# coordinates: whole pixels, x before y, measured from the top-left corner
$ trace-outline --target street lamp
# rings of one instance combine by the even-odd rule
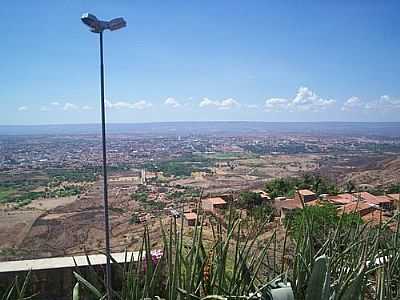
[[[103,31],[108,29],[108,30],[112,31],[120,29],[126,26],[126,21],[122,18],[117,18],[107,21],[98,20],[94,15],[87,13],[81,17],[82,22],[91,28],[92,32],[100,34],[100,61],[101,95],[101,107],[102,129],[103,163],[103,187],[104,207],[105,229],[106,253],[106,281],[107,295],[108,299],[112,299],[111,268],[110,238],[108,203],[107,165],[106,144],[105,112],[104,82],[103,46]]]

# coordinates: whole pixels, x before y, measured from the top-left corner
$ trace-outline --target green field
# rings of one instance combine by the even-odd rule
[[[20,207],[30,203],[33,200],[44,198],[65,197],[79,195],[81,192],[81,188],[73,183],[84,182],[91,182],[96,180],[95,170],[89,169],[76,170],[62,169],[51,169],[44,172],[31,172],[16,174],[13,176],[0,175],[0,203],[13,203]],[[66,186],[60,185],[63,182],[67,182],[70,184]]]
[[[246,159],[256,158],[259,156],[258,155],[250,153],[232,152],[219,152],[215,153],[203,154],[203,157],[206,157],[207,159],[224,160]]]
[[[15,189],[7,187],[0,187],[0,203],[3,202],[8,202],[9,197],[15,193],[16,191]]]

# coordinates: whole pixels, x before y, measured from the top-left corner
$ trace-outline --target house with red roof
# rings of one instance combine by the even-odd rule
[[[393,199],[394,204],[394,208],[397,208],[395,209],[400,210],[400,194],[398,193],[396,194],[388,194],[387,196],[392,199]]]
[[[195,226],[196,224],[197,218],[197,214],[193,212],[186,212],[188,213],[184,213],[183,215],[186,225],[191,226]]]
[[[361,217],[366,215],[374,211],[378,210],[378,208],[376,206],[369,204],[365,202],[358,201],[356,202],[350,203],[345,205],[340,208],[341,211],[345,213],[358,213]]]
[[[227,202],[220,197],[213,197],[211,198],[207,198],[202,200],[202,209],[208,211],[213,212],[219,209],[225,209],[227,206]]]
[[[297,199],[275,199],[274,207],[277,212],[277,215],[280,216],[281,220],[288,214],[298,209],[302,209],[304,207],[303,206],[302,202]]]
[[[306,189],[304,189],[296,191],[295,196],[294,198],[298,201],[305,203],[315,200],[319,199],[318,198],[316,194],[310,190]]]

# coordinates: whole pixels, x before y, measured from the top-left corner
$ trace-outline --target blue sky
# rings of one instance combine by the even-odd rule
[[[99,81],[98,36],[88,31],[79,19],[82,13],[91,12],[104,19],[125,16],[129,26],[121,31],[105,33],[105,43],[107,118],[111,122],[195,121],[220,120],[277,121],[400,121],[400,34],[399,1],[171,1],[62,1],[30,1],[14,0],[1,3],[0,91],[1,111],[0,124],[37,124],[92,123],[99,121]]]

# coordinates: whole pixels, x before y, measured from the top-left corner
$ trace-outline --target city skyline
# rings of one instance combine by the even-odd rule
[[[396,15],[399,4],[394,1],[379,3],[371,1],[330,4],[309,2],[287,5],[277,2],[232,3],[227,1],[189,4],[176,1],[154,5],[141,1],[135,3],[123,2],[113,5],[102,1],[95,4],[65,1],[57,3],[43,1],[34,4],[19,1],[3,5],[0,15],[8,34],[0,53],[2,57],[0,74],[2,109],[5,113],[0,120],[0,125],[68,124],[96,123],[99,119],[98,39],[80,23],[79,16],[87,10],[104,19],[120,16],[126,17],[128,27],[114,34],[105,34],[106,92],[107,120],[113,123],[131,123],[185,121],[268,121],[276,122],[321,121],[400,121],[400,92],[396,79],[400,66],[398,55],[400,40],[398,33],[399,21]],[[24,22],[15,22],[15,11]]]

